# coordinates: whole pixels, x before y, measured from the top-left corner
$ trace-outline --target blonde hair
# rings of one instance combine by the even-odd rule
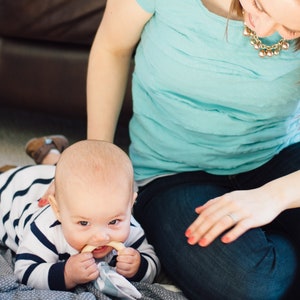
[[[234,13],[235,13],[239,16],[241,17],[242,15],[242,7],[239,0],[232,0],[231,6],[230,9],[229,16],[233,14]],[[300,50],[300,38],[296,38],[298,39],[295,39],[295,50]]]

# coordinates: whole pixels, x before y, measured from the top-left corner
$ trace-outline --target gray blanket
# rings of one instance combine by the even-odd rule
[[[14,265],[12,252],[8,249],[0,247],[0,300],[57,300],[94,300],[99,299],[107,300],[114,299],[105,295],[95,288],[93,284],[88,284],[79,286],[72,292],[68,292],[48,290],[37,290],[18,283],[13,273],[13,265]],[[162,299],[171,300],[187,300],[181,293],[168,290],[159,284],[133,283],[135,287],[139,290],[142,295],[141,300],[146,300],[153,299],[158,300]]]

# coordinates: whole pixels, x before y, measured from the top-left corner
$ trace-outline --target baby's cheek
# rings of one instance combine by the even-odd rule
[[[71,232],[67,230],[63,232],[64,234],[65,239],[68,244],[73,248],[79,252],[80,252],[82,248],[86,245],[86,241],[84,237],[74,231]]]
[[[124,226],[118,230],[112,237],[111,235],[111,240],[113,241],[124,242],[128,239],[130,232],[130,223],[128,226]]]

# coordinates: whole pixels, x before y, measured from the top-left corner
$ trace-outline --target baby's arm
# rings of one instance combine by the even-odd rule
[[[24,232],[22,240],[19,245],[17,252],[15,267],[15,273],[19,281],[32,287],[40,289],[65,290],[74,287],[76,283],[81,283],[90,281],[98,277],[99,273],[95,262],[90,253],[78,254],[71,248],[67,244],[57,223],[53,217],[51,208],[46,208],[29,227]],[[69,255],[75,253],[72,257]],[[92,271],[93,267],[95,271]]]
[[[152,283],[158,274],[160,270],[160,263],[152,245],[149,244],[145,236],[144,231],[137,221],[132,217],[131,222],[130,231],[130,235],[125,243],[126,247],[130,247],[139,253],[139,258],[132,253],[134,259],[138,260],[139,264],[138,268],[135,274],[131,277],[126,279],[133,281],[138,281]],[[119,266],[119,262],[123,253],[123,251],[119,251],[117,261],[117,271]],[[124,251],[124,254],[128,254],[129,253]],[[131,266],[135,269],[134,265]]]
[[[129,247],[127,248],[121,249],[118,253],[116,267],[116,271],[128,279],[132,278],[137,274],[140,267],[142,258],[138,250],[137,250],[133,248]]]
[[[58,262],[58,256],[56,255],[55,262],[47,262],[46,260],[50,258],[50,256],[47,257],[35,254],[22,247],[17,253],[16,257],[15,268],[14,272],[18,280],[22,283],[37,289],[45,289],[66,290],[64,278],[64,274],[65,262]],[[51,256],[55,256],[50,254]]]
[[[67,290],[74,288],[76,285],[86,283],[96,279],[100,275],[94,259],[91,253],[85,253],[72,255],[65,261],[58,262],[59,256],[53,253],[53,255],[47,251],[43,251],[43,256],[33,253],[32,250],[21,246],[18,251],[16,258],[15,269],[15,273],[19,281],[25,284],[38,289]]]
[[[124,273],[124,275],[128,280],[138,282],[138,281],[143,282],[152,283],[157,275],[159,274],[160,268],[160,263],[158,258],[154,251],[153,246],[148,243],[145,236],[141,237],[144,241],[135,249],[136,245],[126,248],[126,251],[118,252],[117,263],[116,267],[118,272],[123,274],[122,268],[131,267],[127,274]]]

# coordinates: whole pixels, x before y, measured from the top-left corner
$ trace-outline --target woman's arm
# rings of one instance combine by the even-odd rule
[[[88,124],[88,138],[105,140],[113,142],[114,135],[117,122],[122,105],[127,84],[127,80],[133,51],[140,38],[141,33],[146,22],[151,18],[151,14],[147,13],[137,4],[136,0],[108,0],[103,18],[93,43],[89,59],[87,82],[87,102]]]

